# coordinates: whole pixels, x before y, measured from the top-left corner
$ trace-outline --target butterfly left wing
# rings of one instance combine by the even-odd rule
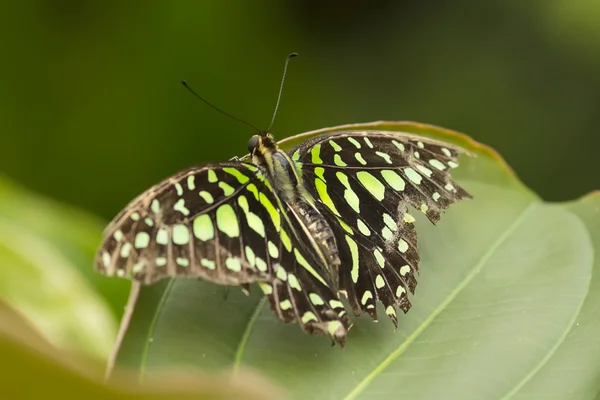
[[[284,322],[297,322],[305,332],[328,335],[342,346],[351,323],[341,302],[330,272],[314,255],[300,221],[281,203],[262,170],[253,164],[236,161],[199,166],[180,172],[152,187],[129,203],[105,230],[104,237],[96,256],[95,268],[105,275],[132,279],[148,284],[170,277],[183,277],[200,278],[214,283],[248,288],[248,284],[256,282],[268,298],[273,312]]]
[[[262,220],[247,210],[252,194],[249,189],[264,188],[264,178],[258,167],[248,163],[230,161],[217,164],[208,164],[192,168],[173,175],[147,190],[129,203],[105,230],[103,240],[95,258],[95,269],[106,275],[130,278],[150,284],[166,277],[182,276],[197,277],[221,284],[236,285],[266,279],[274,274],[268,267],[256,268],[247,260],[244,249],[249,246],[255,250],[256,258],[266,260],[265,238],[278,241],[278,233],[270,219]]]
[[[314,198],[334,231],[342,263],[339,272],[340,290],[346,294],[356,316],[364,311],[376,319],[376,300],[383,304],[390,319],[397,325],[396,306],[406,312],[412,307],[406,293],[414,293],[417,282],[415,276],[418,270],[419,256],[417,249],[417,237],[413,224],[415,220],[408,209],[409,205],[423,212],[433,224],[440,220],[440,214],[452,204],[472,196],[452,180],[449,171],[458,166],[458,156],[465,151],[459,148],[427,138],[396,132],[374,131],[339,131],[308,139],[289,152],[302,173],[303,185]]]

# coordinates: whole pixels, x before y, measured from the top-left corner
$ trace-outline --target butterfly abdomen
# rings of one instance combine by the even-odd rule
[[[337,273],[340,262],[339,254],[334,234],[326,219],[313,205],[303,200],[299,200],[293,205],[309,232],[315,243],[323,255],[327,266],[331,270],[337,287]]]

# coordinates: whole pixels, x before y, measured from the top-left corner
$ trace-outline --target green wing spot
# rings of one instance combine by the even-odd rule
[[[174,244],[181,245],[185,245],[189,243],[189,230],[187,226],[182,224],[177,224],[173,226],[172,231],[172,239]]]
[[[373,249],[373,253],[377,262],[381,269],[385,267],[385,260],[380,250],[379,249],[375,249],[374,251]]]
[[[356,242],[349,236],[345,234],[345,238],[351,253],[352,262],[351,273],[351,278],[354,283],[358,283],[359,269],[359,262],[358,247]]]
[[[259,282],[258,285],[265,295],[270,295],[273,293],[273,289],[271,285],[261,282]]]
[[[269,254],[272,258],[278,258],[279,256],[279,250],[277,246],[271,241],[270,242],[269,240],[267,245]],[[281,268],[282,270],[284,269],[282,268]]]
[[[362,234],[366,236],[370,236],[371,232],[367,225],[360,219],[357,220],[357,225],[358,229]]]
[[[255,260],[256,268],[262,272],[264,272],[268,270],[267,265],[265,261],[261,258],[260,257],[256,257]]]
[[[400,267],[399,271],[401,276],[404,276],[409,273],[411,269],[410,266],[406,265],[405,265],[401,267]]]
[[[234,189],[234,188],[225,182],[224,181],[220,181],[218,185],[223,191],[225,196],[229,196],[233,194],[235,190]]]
[[[433,166],[435,168],[441,171],[445,170],[446,168],[446,166],[440,161],[436,159],[431,159],[430,161],[429,159],[429,164]]]
[[[292,308],[292,304],[290,300],[288,299],[281,301],[279,305],[282,310],[288,310]]]
[[[366,171],[358,171],[356,175],[361,184],[378,200],[381,201],[385,198],[385,186],[376,178],[370,173]]]
[[[254,184],[248,184],[246,188],[247,190],[253,194],[255,199],[258,200],[259,200],[259,192],[257,188]]]
[[[189,175],[187,179],[187,185],[189,190],[195,190],[195,176],[193,175]]]
[[[228,204],[223,204],[217,209],[216,216],[216,220],[218,229],[222,232],[228,236],[232,238],[239,237],[240,232],[239,227],[238,220],[234,210],[232,206]]]
[[[323,162],[320,156],[321,145],[319,144],[318,144],[314,146],[311,151],[311,160],[313,164],[322,164]]]
[[[338,154],[335,154],[333,158],[334,162],[335,165],[343,167],[345,167],[348,165],[340,158],[342,157]]]
[[[282,281],[287,281],[287,273],[284,268],[279,265],[278,266],[276,272],[276,277]]]
[[[428,168],[421,165],[417,165],[417,169],[422,172],[422,173],[428,177],[431,177],[433,173],[433,171]]]
[[[240,184],[244,184],[249,181],[250,178],[242,173],[238,170],[234,168],[223,168],[223,171],[235,177]]]
[[[326,286],[329,287],[327,283],[316,271],[306,260],[302,255],[297,249],[294,249],[294,254],[296,259],[298,263],[322,283]]]
[[[392,164],[392,161],[390,155],[386,153],[378,151],[376,151],[375,154],[379,156],[385,160],[388,164]]]
[[[402,178],[396,171],[390,170],[382,170],[381,175],[388,184],[392,188],[397,191],[403,191],[405,188],[405,182]]]
[[[267,196],[260,192],[259,191],[259,196],[261,204],[263,205],[269,214],[274,225],[277,232],[279,232],[281,227],[281,218],[278,211],[274,206]]]
[[[310,311],[306,312],[305,312],[301,318],[301,322],[304,324],[308,324],[306,323],[313,321],[318,321],[318,319],[314,313]]]
[[[352,137],[348,137],[348,141],[353,144],[356,148],[360,149],[361,148],[361,144],[356,139]]]
[[[395,140],[392,140],[392,144],[396,147],[402,152],[405,151],[405,145]]]
[[[340,215],[332,200],[329,195],[327,191],[327,184],[320,179],[315,179],[315,186],[320,199],[328,208],[338,216]]]
[[[331,140],[329,140],[329,143],[335,152],[338,152],[342,150],[342,149],[335,141]]]
[[[167,230],[163,228],[162,228],[157,231],[156,242],[159,244],[163,245],[167,245],[169,241],[169,234]]]
[[[183,188],[181,184],[179,183],[175,183],[176,192],[178,196],[181,196],[183,193]]]
[[[248,264],[252,267],[256,266],[255,265],[255,254],[251,247],[247,246],[245,246],[245,253]]]
[[[362,156],[361,153],[357,152],[355,154],[355,159],[360,163],[363,165],[367,165],[367,163]]]
[[[318,294],[314,293],[310,293],[309,296],[309,298],[312,304],[316,306],[323,305],[324,305],[324,301],[323,300]]]
[[[398,227],[396,222],[393,217],[389,214],[385,213],[383,215],[383,220],[386,225],[394,232],[398,230]]]
[[[337,217],[336,218],[341,227],[348,233],[352,235],[354,234],[354,232],[350,226],[344,221],[341,218]]]
[[[408,249],[408,243],[402,239],[399,239],[398,244],[398,249],[401,253],[405,253]]]
[[[241,271],[241,264],[239,258],[230,257],[228,259],[227,257],[225,264],[227,268],[228,269],[232,271],[237,272]]]
[[[344,192],[344,197],[348,204],[353,208],[356,213],[360,213],[360,203],[359,198],[350,186],[349,181],[347,175],[340,171],[336,172],[336,176],[341,183],[343,184],[346,189]]]
[[[257,215],[249,210],[249,205],[247,199],[243,194],[238,197],[238,203],[244,212],[246,216],[246,218],[248,225],[252,229],[262,237],[265,238],[265,227],[263,222],[261,218]]]
[[[329,303],[332,308],[344,308],[344,306],[342,302],[338,300],[330,300]]]
[[[373,299],[373,295],[371,292],[371,291],[366,290],[363,295],[361,300],[361,304],[366,305],[369,300],[372,299]]]
[[[288,273],[288,282],[290,287],[293,288],[298,291],[301,291],[302,289],[298,280],[296,276],[295,275],[290,273],[289,275]]]
[[[149,245],[150,241],[150,237],[148,233],[142,231],[137,234],[135,238],[134,247],[138,249],[142,249],[147,247]]]
[[[404,170],[406,177],[414,183],[418,185],[420,184],[422,180],[422,176],[419,174],[413,169],[409,167],[404,169]]]
[[[218,180],[217,176],[214,170],[210,169],[208,171],[208,181],[211,183],[216,183]]]
[[[209,215],[203,214],[195,218],[193,222],[193,233],[196,238],[202,241],[206,241],[214,239],[214,228],[213,223]]]
[[[199,194],[204,200],[207,204],[212,204],[214,201],[212,194],[206,191],[200,191]]]
[[[186,216],[190,214],[190,210],[185,206],[185,200],[182,198],[178,200],[173,207],[173,210],[181,212],[182,214]]]
[[[281,241],[288,252],[291,252],[292,250],[292,246],[290,238],[286,231],[282,229],[280,232],[280,235]]]

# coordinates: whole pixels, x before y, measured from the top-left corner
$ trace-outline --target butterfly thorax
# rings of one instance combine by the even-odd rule
[[[253,138],[248,145],[252,155],[253,162],[265,171],[273,189],[291,212],[302,223],[302,227],[313,240],[313,246],[324,265],[330,272],[333,284],[337,286],[338,267],[340,263],[339,255],[333,231],[326,220],[316,207],[314,199],[306,190],[302,183],[302,174],[288,154],[279,148],[271,134],[255,135],[259,138],[255,143]],[[251,145],[256,146],[251,150]]]

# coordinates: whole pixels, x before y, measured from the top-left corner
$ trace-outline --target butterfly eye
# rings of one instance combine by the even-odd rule
[[[249,139],[248,144],[248,151],[251,153],[253,153],[255,149],[259,146],[260,142],[258,135],[254,135]]]

